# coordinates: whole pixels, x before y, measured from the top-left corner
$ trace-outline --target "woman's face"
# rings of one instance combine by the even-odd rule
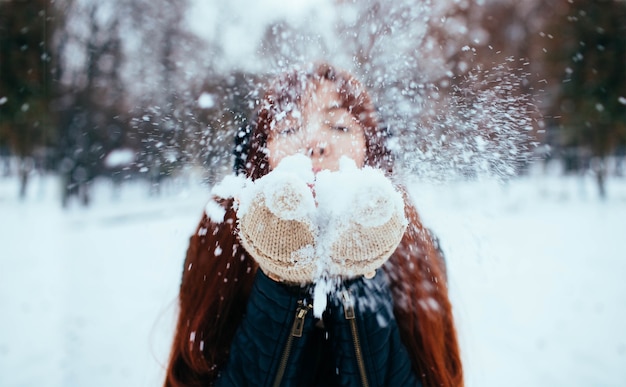
[[[366,146],[364,129],[352,114],[345,108],[340,107],[341,101],[333,83],[324,79],[318,84],[316,89],[312,89],[303,95],[300,110],[289,112],[283,117],[277,120],[268,138],[267,144],[268,156],[270,166],[273,170],[284,157],[300,153],[308,155],[311,159],[315,173],[325,169],[334,171],[338,169],[340,156],[346,156],[354,160],[359,168],[364,165]]]

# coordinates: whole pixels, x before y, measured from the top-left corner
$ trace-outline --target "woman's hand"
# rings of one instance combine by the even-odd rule
[[[346,277],[369,276],[387,260],[397,247],[403,236],[408,224],[404,215],[404,203],[402,195],[396,190],[392,182],[379,170],[367,167],[360,169],[346,161],[338,172],[320,173],[316,183],[318,201],[321,209],[327,211],[328,224],[325,230],[321,231],[320,239],[327,243],[331,261],[330,273]]]
[[[257,262],[266,275],[275,280],[282,280],[295,283],[307,283],[312,282],[316,269],[315,243],[317,236],[317,228],[314,221],[315,209],[315,201],[306,180],[302,179],[297,173],[278,168],[251,184],[240,197],[238,209],[239,223],[239,237],[243,246]]]

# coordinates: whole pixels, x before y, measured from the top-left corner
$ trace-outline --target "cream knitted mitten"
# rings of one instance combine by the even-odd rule
[[[367,167],[359,170],[352,162],[342,160],[339,172],[322,173],[318,174],[316,189],[317,198],[321,209],[323,205],[329,222],[324,234],[319,237],[327,243],[330,260],[328,271],[330,275],[349,277],[364,275],[377,269],[388,259],[398,246],[406,230],[407,222],[404,213],[404,201],[402,196],[394,187],[391,181],[385,177],[382,171]]]
[[[239,221],[239,237],[243,246],[253,257],[265,273],[273,274],[288,282],[301,283],[312,282],[316,269],[316,263],[314,247],[317,236],[317,228],[312,220],[315,212],[315,202],[307,182],[295,173],[283,171],[278,168],[271,173],[254,182],[247,195],[241,196],[238,211]]]

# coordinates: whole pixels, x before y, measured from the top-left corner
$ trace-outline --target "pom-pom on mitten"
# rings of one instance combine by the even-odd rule
[[[239,237],[243,246],[257,262],[263,271],[287,281],[297,283],[307,283],[312,281],[316,267],[314,249],[317,233],[317,228],[314,223],[315,203],[311,190],[299,174],[279,168],[276,169],[247,187],[245,192],[241,195],[238,211],[239,221]]]
[[[407,221],[404,215],[404,203],[402,195],[395,189],[392,182],[379,170],[368,167],[358,169],[352,162],[342,160],[339,172],[319,173],[316,188],[318,202],[326,208],[329,223],[325,231],[326,235],[319,237],[328,245],[327,252],[331,261],[328,270],[331,275],[350,277],[368,274],[380,267],[391,255],[400,243],[407,226]]]

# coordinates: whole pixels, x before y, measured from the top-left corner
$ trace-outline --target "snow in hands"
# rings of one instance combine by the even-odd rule
[[[212,194],[222,198],[234,198],[239,219],[245,216],[251,205],[259,196],[263,197],[267,208],[279,219],[300,221],[311,225],[315,240],[314,244],[306,247],[308,256],[312,256],[316,265],[314,277],[314,315],[320,316],[326,306],[327,295],[333,291],[344,277],[355,277],[372,271],[383,263],[392,253],[404,232],[407,222],[404,213],[404,201],[402,195],[382,171],[368,166],[359,169],[353,160],[342,156],[338,171],[323,170],[314,175],[310,158],[301,154],[284,158],[273,171],[255,181],[241,177],[228,177],[213,189]],[[390,228],[392,235],[383,243],[373,237]],[[211,214],[216,212],[207,204],[207,214],[215,221]],[[302,250],[293,253],[302,257]]]

